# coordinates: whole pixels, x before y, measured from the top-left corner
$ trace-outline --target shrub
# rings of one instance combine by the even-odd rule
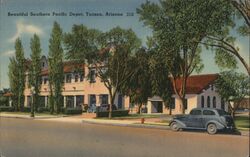
[[[6,106],[0,106],[0,112],[14,112],[14,107]]]
[[[129,110],[116,110],[112,111],[112,117],[115,117],[128,116]],[[109,111],[97,111],[96,113],[96,117],[108,117],[109,113]]]
[[[76,114],[82,114],[82,109],[80,108],[64,108],[63,111],[64,114],[69,114],[67,115]]]
[[[38,113],[49,112],[49,108],[45,107],[38,107],[37,110]]]
[[[31,112],[31,108],[29,107],[24,107],[22,111],[23,112]]]

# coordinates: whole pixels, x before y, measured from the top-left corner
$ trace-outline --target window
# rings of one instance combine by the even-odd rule
[[[45,62],[42,62],[42,68],[46,67],[45,66]]]
[[[201,107],[204,108],[204,96],[202,96],[201,99]]]
[[[84,103],[84,96],[82,95],[80,96],[76,96],[76,107],[81,107]]]
[[[204,110],[203,113],[203,115],[215,115],[215,113],[213,111],[209,110]]]
[[[46,76],[44,79],[44,84],[47,84],[48,78]]]
[[[77,74],[75,74],[75,82],[78,82],[79,78],[79,75]]]
[[[208,96],[207,99],[207,107],[210,108],[210,96]]]
[[[91,95],[93,94],[89,95],[89,105],[93,105],[94,104],[95,106],[96,102],[96,95]]]
[[[90,71],[90,81],[91,83],[96,82],[95,77],[96,77],[95,70],[93,69],[91,70]]]
[[[220,116],[227,115],[231,115],[229,113],[223,110],[217,109],[217,113],[218,112]]]
[[[83,82],[84,78],[84,74],[80,74],[80,82]]]
[[[106,94],[102,94],[101,96],[100,94],[99,100],[100,104],[108,104],[108,95]]]
[[[214,85],[211,85],[211,89],[213,92],[214,88]]]
[[[201,110],[192,110],[190,113],[190,115],[201,115]]]
[[[66,107],[69,108],[73,108],[74,106],[74,96],[66,96]]]
[[[67,74],[66,77],[66,83],[71,83],[72,75],[71,74]]]
[[[216,97],[214,95],[213,100],[213,108],[216,108]]]

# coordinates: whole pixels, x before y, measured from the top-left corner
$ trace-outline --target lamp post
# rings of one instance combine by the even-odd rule
[[[31,88],[32,99],[31,108],[31,117],[35,117],[34,110],[34,101],[35,89],[33,85]]]

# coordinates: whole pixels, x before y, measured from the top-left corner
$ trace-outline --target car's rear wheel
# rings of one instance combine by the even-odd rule
[[[176,122],[172,122],[170,126],[171,130],[175,131],[179,131],[180,129],[179,124]]]
[[[217,128],[215,124],[211,123],[209,124],[208,124],[207,128],[207,132],[210,134],[216,134],[217,132]]]

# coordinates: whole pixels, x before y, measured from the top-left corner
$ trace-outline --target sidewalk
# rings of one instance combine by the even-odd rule
[[[59,115],[60,116],[56,115],[35,115],[35,117],[30,117],[30,115],[28,114],[19,114],[9,113],[1,112],[0,115],[0,117],[9,118],[14,118],[29,119],[43,119],[56,118],[60,118],[65,116]]]

